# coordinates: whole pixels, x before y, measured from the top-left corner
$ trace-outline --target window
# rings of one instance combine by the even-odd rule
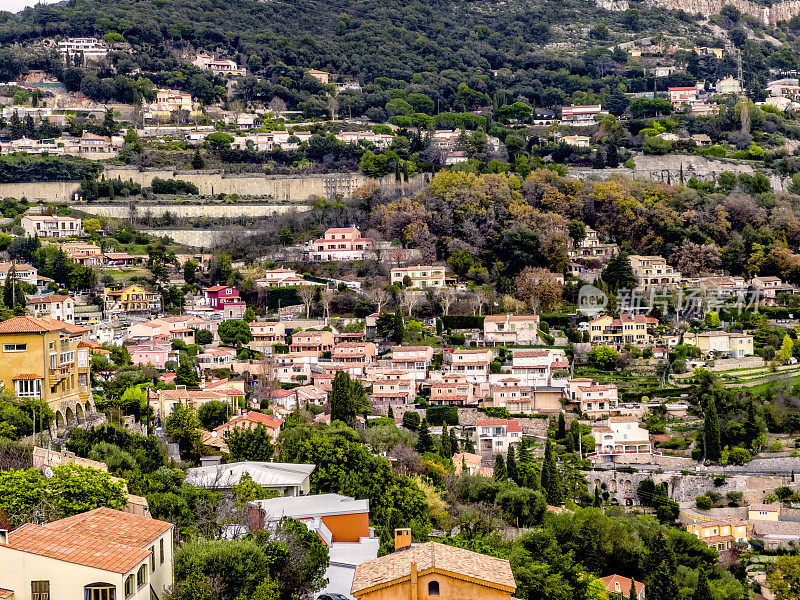
[[[27,352],[27,343],[13,343],[11,344],[3,344],[3,352]]]
[[[147,584],[147,578],[148,570],[147,564],[142,564],[138,570],[137,575],[137,586],[140,590],[143,586]]]
[[[108,583],[94,583],[85,586],[84,591],[85,591],[84,600],[115,600],[116,587]]]
[[[135,591],[135,576],[132,574],[125,579],[125,583],[124,587],[125,591],[125,597],[127,598],[133,595]]]
[[[440,592],[440,587],[438,581],[430,581],[428,584],[428,596],[439,596]]]
[[[19,380],[15,381],[15,392],[17,397],[24,398],[41,398],[41,379],[33,379],[29,380]]]
[[[160,563],[163,564],[165,559],[164,554],[164,540],[162,537],[159,541],[160,551]]]
[[[31,594],[32,600],[49,600],[50,596],[50,584],[49,580],[47,581],[31,581]]]

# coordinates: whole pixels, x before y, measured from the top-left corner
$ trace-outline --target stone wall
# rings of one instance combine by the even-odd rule
[[[68,182],[40,182],[18,183],[4,183],[0,184],[0,198],[11,198],[20,199],[24,197],[30,202],[37,202],[41,201],[52,202],[68,202],[74,199],[71,195],[80,189],[80,182],[66,181]]]
[[[252,231],[239,229],[140,229],[142,233],[158,237],[167,236],[179,244],[199,248],[211,248],[222,245],[240,236],[253,233]]]
[[[591,181],[604,181],[616,176],[648,179],[667,184],[679,185],[682,176],[685,183],[693,176],[702,181],[716,180],[723,172],[754,175],[758,171],[753,164],[727,159],[716,159],[693,155],[673,155],[663,156],[639,155],[634,158],[635,168],[596,169],[576,168],[569,169],[568,175],[573,178]],[[785,191],[792,180],[768,171],[761,171],[767,176],[774,191]]]
[[[339,173],[320,175],[296,176],[276,176],[260,174],[232,175],[211,171],[178,171],[166,169],[150,169],[142,171],[135,167],[107,167],[104,172],[106,179],[120,178],[124,181],[131,179],[145,187],[150,186],[154,178],[183,180],[196,184],[201,195],[232,194],[269,198],[282,202],[290,202],[306,200],[311,196],[322,196],[331,198],[337,195],[347,198],[351,197],[354,191],[369,184],[376,184],[383,188],[413,187],[422,181],[424,177],[417,176],[414,181],[407,183],[398,182],[393,174],[380,179],[374,179],[360,173]]]
[[[295,204],[280,204],[244,203],[238,204],[184,203],[166,204],[168,203],[152,204],[135,203],[131,206],[122,203],[112,204],[100,204],[89,203],[72,205],[70,208],[103,217],[126,219],[131,217],[132,206],[138,219],[148,216],[159,217],[169,213],[179,218],[188,218],[195,219],[203,217],[212,218],[237,218],[241,217],[260,218],[293,212],[307,212],[311,206]]]

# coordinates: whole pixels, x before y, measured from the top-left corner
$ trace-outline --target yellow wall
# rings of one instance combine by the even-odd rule
[[[369,593],[357,595],[358,600],[510,600],[511,593],[469,581],[465,581],[439,573],[424,572],[417,578],[416,595],[413,595],[412,583],[407,579],[396,584]],[[428,583],[434,580],[439,582],[439,596],[428,596]]]

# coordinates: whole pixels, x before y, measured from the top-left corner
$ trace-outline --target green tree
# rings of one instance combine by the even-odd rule
[[[615,369],[615,364],[616,360],[619,356],[619,352],[608,346],[596,346],[590,350],[588,355],[589,363],[596,368],[601,370],[610,371]]]
[[[403,318],[400,310],[400,306],[398,305],[395,312],[393,327],[393,337],[394,341],[398,344],[402,344],[405,333]]]
[[[708,400],[705,413],[704,433],[705,449],[705,457],[712,462],[718,462],[721,455],[721,438],[719,420],[713,395]]]
[[[555,454],[553,448],[553,442],[548,438],[545,448],[545,454],[542,466],[541,477],[541,486],[546,495],[548,504],[557,506],[563,503],[563,496],[560,478],[557,467]]]
[[[192,285],[196,284],[196,277],[198,266],[198,262],[192,259],[185,261],[183,266],[183,270],[184,280],[187,284]]]
[[[197,388],[199,384],[199,379],[195,370],[191,364],[190,358],[182,351],[179,360],[179,365],[176,374],[175,381],[176,385],[184,385],[188,388]]]
[[[253,337],[248,323],[243,320],[236,319],[232,319],[221,322],[218,328],[218,335],[223,344],[238,347],[243,346],[252,341]]]
[[[435,448],[432,436],[431,436],[427,419],[423,418],[419,427],[417,441],[415,447],[418,453],[432,452]]]
[[[179,447],[181,458],[185,460],[195,460],[199,459],[201,448],[201,435],[199,431],[201,425],[196,412],[192,407],[181,404],[178,404],[166,421],[165,428],[167,434]]]
[[[714,311],[710,311],[704,315],[704,322],[705,326],[714,329],[720,327],[720,321],[719,314]]]
[[[420,425],[421,421],[420,415],[415,411],[412,410],[404,412],[402,419],[402,423],[403,427],[412,431],[417,431]]]
[[[778,600],[798,600],[800,597],[800,556],[795,555],[793,556],[786,555],[780,557],[775,561],[766,564],[767,582],[769,588],[775,595]]]
[[[459,452],[459,444],[455,428],[450,429],[450,437],[451,459],[452,455]]]
[[[195,329],[195,343],[199,345],[205,345],[213,343],[213,334],[210,330],[204,329]]]
[[[198,149],[196,149],[193,157],[191,163],[192,168],[196,170],[205,169],[205,162],[200,153],[199,147]]]
[[[225,433],[225,440],[229,448],[231,462],[250,461],[269,461],[273,459],[275,450],[271,435],[265,427],[259,424],[256,428],[237,427]]]
[[[355,427],[355,420],[357,412],[357,407],[352,392],[352,383],[349,374],[344,371],[339,371],[334,378],[330,395],[331,417],[331,422],[340,421],[351,427]]]
[[[593,507],[602,507],[602,500],[600,494],[600,488],[599,486],[595,486],[594,493]]]
[[[566,431],[565,418],[563,412],[560,412],[558,416],[558,420],[557,439],[566,439]]]
[[[447,428],[447,424],[443,422],[442,426],[441,441],[441,456],[447,459],[452,458],[453,452],[451,449],[451,439]]]
[[[508,478],[511,482],[518,483],[519,477],[515,455],[514,446],[509,446],[509,447],[506,459],[506,467]]]
[[[630,262],[628,253],[620,252],[615,256],[610,258],[602,272],[601,277],[608,285],[612,290],[616,291],[620,289],[632,289],[636,287],[636,282]]]
[[[794,348],[793,341],[790,336],[786,334],[783,339],[780,350],[777,355],[777,359],[779,363],[784,364],[792,357]]]
[[[711,591],[706,573],[703,569],[700,569],[698,575],[698,583],[692,596],[692,600],[714,600],[714,597]]]
[[[231,407],[225,402],[218,400],[213,400],[203,404],[197,411],[198,417],[204,429],[211,430],[226,422],[231,414]]]
[[[494,465],[493,474],[494,481],[502,483],[506,482],[508,479],[508,475],[506,465],[502,454],[498,453],[495,457],[495,461]]]

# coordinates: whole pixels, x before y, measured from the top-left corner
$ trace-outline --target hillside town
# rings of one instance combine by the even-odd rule
[[[796,600],[800,599],[800,221],[800,7],[796,3],[576,0],[488,3],[237,2],[78,0],[54,3],[17,0],[0,9],[0,600],[51,600]]]

